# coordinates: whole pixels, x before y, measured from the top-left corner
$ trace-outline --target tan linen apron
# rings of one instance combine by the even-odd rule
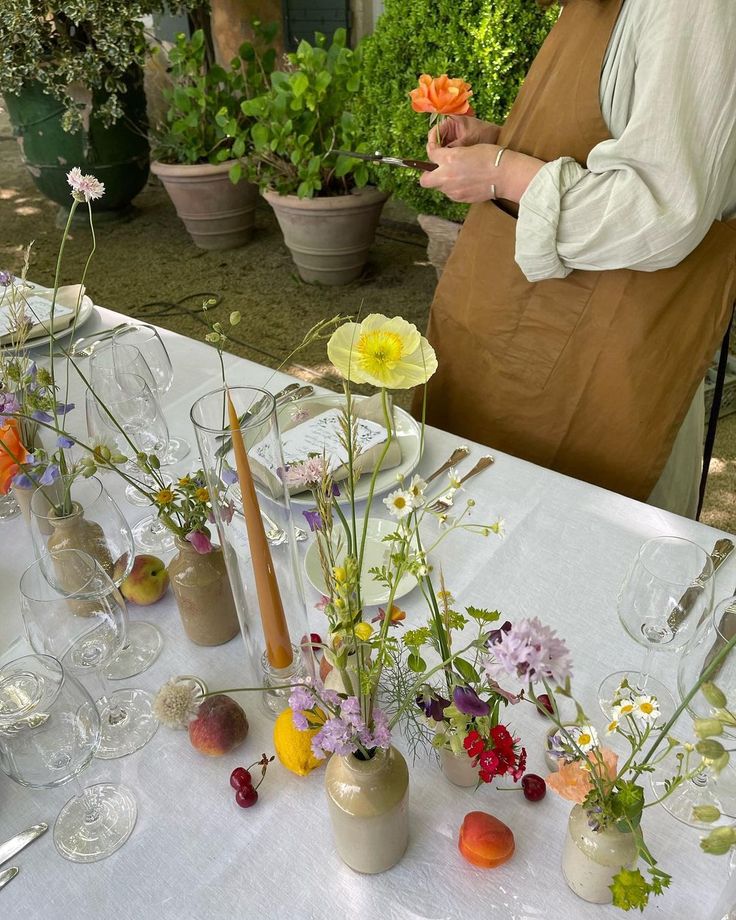
[[[428,423],[555,470],[641,500],[647,499],[664,467],[676,435],[726,327],[736,292],[736,222],[715,222],[701,244],[677,266],[655,272],[574,270],[567,278],[528,282],[514,260],[516,220],[491,201],[473,205],[440,281],[431,310],[428,337],[437,352],[440,367],[428,385]],[[498,143],[547,161],[570,155],[584,165],[592,148],[610,136],[600,109],[599,90],[602,61],[623,0],[570,0],[535,59],[500,135]],[[421,390],[415,398],[414,412],[421,412]]]

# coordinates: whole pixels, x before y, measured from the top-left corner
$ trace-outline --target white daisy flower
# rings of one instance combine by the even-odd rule
[[[597,747],[599,742],[596,729],[591,725],[586,725],[579,728],[579,733],[576,738],[576,742],[579,748],[585,753]]]
[[[401,519],[410,514],[413,509],[412,496],[410,492],[403,490],[397,490],[387,496],[383,501],[392,516]]]
[[[428,484],[419,476],[415,474],[407,490],[411,496],[412,503],[412,507],[419,508],[423,503],[424,492]]]
[[[615,718],[620,719],[623,717],[628,716],[633,714],[635,708],[633,700],[629,699],[626,699],[614,706],[612,711]]]
[[[634,707],[633,715],[638,722],[645,725],[654,724],[658,719],[660,715],[660,711],[659,704],[656,697],[643,695],[636,698],[633,703]]]
[[[456,490],[461,488],[460,478],[457,472],[453,466],[448,472],[448,477],[450,488]]]
[[[104,184],[92,175],[82,175],[80,167],[74,167],[67,175],[67,180],[72,189],[72,195],[78,202],[87,202],[101,198],[104,194],[105,188]]]
[[[609,735],[615,734],[619,727],[619,723],[617,719],[614,718],[608,725],[606,729],[606,734]]]

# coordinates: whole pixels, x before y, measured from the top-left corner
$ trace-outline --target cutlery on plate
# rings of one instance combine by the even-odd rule
[[[281,406],[313,394],[315,388],[311,385],[304,385],[297,383],[293,383],[273,395],[277,408]],[[258,413],[265,404],[265,400],[260,400],[238,418],[241,425]],[[216,457],[223,458],[232,446],[232,442],[229,436],[223,435],[216,439],[223,442],[217,450]]]
[[[269,543],[274,546],[283,544],[288,542],[288,537],[286,531],[282,528],[268,515],[263,511],[261,511],[262,518],[267,528],[265,533]],[[302,542],[307,539],[307,534],[305,530],[295,526],[294,529],[295,541]]]
[[[668,625],[673,631],[684,622],[703,588],[707,579],[705,569],[687,589],[680,599],[675,610],[671,612],[668,618]],[[714,574],[728,557],[734,549],[734,544],[730,539],[724,538],[716,542],[710,554]]]
[[[470,453],[470,449],[466,446],[462,445],[457,447],[446,461],[431,474],[424,479],[427,485],[439,476],[453,467]]]
[[[446,493],[431,504],[428,508],[430,512],[438,514],[443,514],[453,507],[454,495],[457,489],[453,488]],[[460,479],[459,484],[462,485],[471,478],[489,467],[496,461],[491,455],[485,455],[479,459],[473,468]]]
[[[5,862],[43,834],[48,830],[48,824],[44,823],[39,823],[17,834],[4,843],[0,845],[0,864]]]
[[[6,869],[0,872],[0,888],[3,887],[17,875],[19,871],[18,867],[13,866]]]

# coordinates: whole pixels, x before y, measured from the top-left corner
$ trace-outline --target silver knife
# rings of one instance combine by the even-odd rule
[[[0,888],[2,888],[18,874],[19,870],[17,867],[10,867],[0,873]]]
[[[686,591],[680,599],[675,609],[670,614],[668,618],[668,624],[674,632],[686,619],[705,584],[706,577],[705,569]],[[714,574],[728,557],[734,549],[734,544],[730,539],[724,538],[716,542],[710,556]]]
[[[5,862],[43,834],[48,830],[48,824],[44,823],[39,823],[16,835],[3,844],[0,844],[0,864]]]

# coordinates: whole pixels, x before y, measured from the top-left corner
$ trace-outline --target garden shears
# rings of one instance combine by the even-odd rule
[[[422,171],[431,171],[437,168],[438,164],[432,162],[412,159],[388,156],[384,156],[378,151],[372,154],[341,150],[333,150],[332,154],[336,156],[346,156],[363,160],[365,161],[406,168],[416,169]]]

